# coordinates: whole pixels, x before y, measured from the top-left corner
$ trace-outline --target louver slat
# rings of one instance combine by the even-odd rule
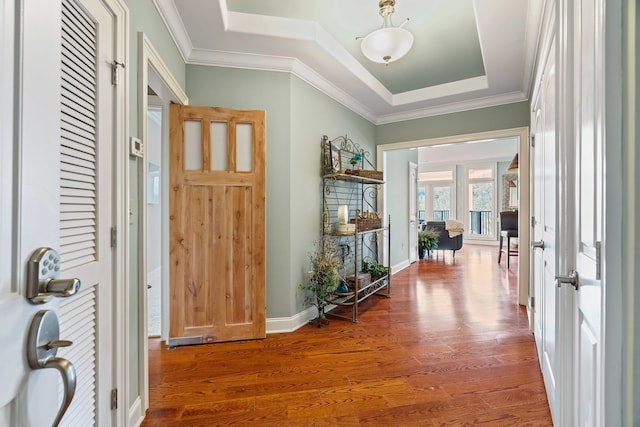
[[[98,218],[98,138],[97,52],[98,45],[96,26],[83,7],[76,4],[76,0],[62,0],[62,10],[60,128],[60,210],[59,249],[62,270],[70,270],[84,265],[89,271],[97,267],[97,239],[99,227]],[[90,277],[96,279],[99,275],[93,273],[83,279],[79,293],[71,298],[61,299],[59,312],[60,336],[73,342],[72,346],[60,349],[58,355],[71,361],[75,366],[77,377],[77,385],[74,398],[60,425],[65,426],[94,426],[98,424],[96,403],[97,395],[97,308],[98,286],[107,286],[102,283],[92,283]]]
[[[61,300],[59,319],[61,333],[64,333],[64,338],[73,341],[73,346],[59,349],[58,356],[73,361],[77,376],[77,384],[74,398],[61,424],[71,426],[79,425],[88,426],[95,425],[95,390],[96,360],[95,356],[96,344],[96,300],[95,287],[88,286],[89,289],[73,298]],[[63,395],[63,391],[59,389],[59,396]]]

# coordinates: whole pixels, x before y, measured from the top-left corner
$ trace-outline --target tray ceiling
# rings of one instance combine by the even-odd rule
[[[196,64],[291,72],[367,119],[378,124],[528,100],[544,0],[396,0],[393,22],[396,27],[409,18],[404,28],[414,33],[414,46],[407,56],[388,65],[372,63],[362,55],[357,36],[364,36],[381,26],[377,0],[268,0],[154,0],[186,62]]]

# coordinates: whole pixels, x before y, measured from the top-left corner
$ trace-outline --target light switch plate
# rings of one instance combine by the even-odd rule
[[[130,140],[130,155],[142,158],[144,155],[144,145],[140,139],[139,138],[131,137]]]

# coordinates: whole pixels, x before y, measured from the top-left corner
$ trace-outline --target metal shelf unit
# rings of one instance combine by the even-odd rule
[[[335,167],[336,162],[342,165],[348,164],[361,170],[374,168],[368,161],[368,153],[360,148],[345,136],[329,141],[327,137],[323,137],[323,168],[326,173],[322,176],[323,198],[322,230],[324,235],[337,239],[338,245],[342,250],[342,266],[340,274],[343,278],[354,277],[350,284],[350,291],[345,293],[335,293],[330,300],[331,305],[325,314],[358,323],[359,303],[374,295],[390,297],[391,293],[390,256],[390,218],[385,222],[381,219],[376,227],[376,219],[369,220],[359,218],[365,213],[371,214],[375,212],[378,192],[384,184],[384,180],[356,175],[352,173],[352,169],[346,171],[341,167]],[[336,224],[338,220],[339,205],[347,205],[350,219],[356,225],[356,231],[349,233],[336,233]],[[359,278],[365,263],[384,265],[389,273],[377,278],[372,277],[370,282],[363,281]],[[360,163],[355,165],[350,162],[356,154],[360,154]],[[381,259],[386,248],[386,263]]]

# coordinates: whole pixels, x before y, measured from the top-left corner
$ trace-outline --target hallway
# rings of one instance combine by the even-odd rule
[[[330,324],[319,329],[310,324],[290,334],[270,334],[266,340],[165,349],[158,339],[150,339],[150,408],[143,426],[212,426],[216,425],[265,426],[551,426],[551,421],[533,338],[529,332],[525,308],[517,305],[517,260],[512,260],[510,269],[497,263],[498,248],[466,244],[453,260],[450,252],[439,252],[431,258],[419,261],[392,277],[391,299],[373,297],[363,303],[358,325],[333,318]]]

